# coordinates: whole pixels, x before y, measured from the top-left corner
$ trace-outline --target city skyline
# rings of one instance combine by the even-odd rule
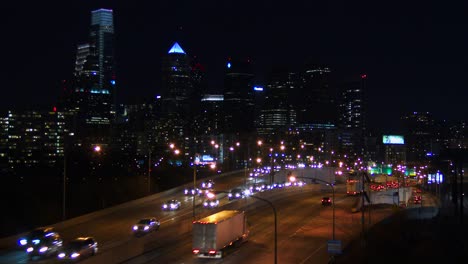
[[[189,56],[195,56],[206,66],[210,89],[221,88],[225,62],[229,56],[252,59],[257,83],[265,86],[269,70],[274,66],[285,64],[297,68],[308,62],[327,64],[338,76],[366,73],[368,78],[369,109],[373,110],[368,118],[371,124],[390,128],[406,113],[415,111],[432,113],[437,119],[464,120],[468,111],[462,107],[467,94],[466,83],[463,79],[465,53],[460,52],[468,39],[455,33],[466,25],[462,17],[452,13],[462,9],[428,3],[424,6],[408,5],[402,8],[396,4],[384,10],[371,5],[348,6],[337,4],[332,6],[303,3],[296,7],[260,4],[249,5],[250,10],[241,2],[229,2],[209,8],[207,3],[198,5],[189,2],[140,4],[140,6],[120,3],[111,5],[102,0],[91,3],[75,3],[24,9],[12,2],[6,17],[6,34],[11,34],[14,41],[1,44],[3,49],[13,51],[6,54],[2,72],[5,76],[5,95],[1,102],[4,107],[12,107],[37,103],[54,104],[58,98],[60,81],[71,77],[77,44],[86,40],[89,31],[90,11],[101,8],[108,8],[114,11],[116,43],[117,75],[117,86],[126,97],[133,95],[151,96],[161,92],[161,60],[176,40]],[[163,15],[160,10],[178,10]],[[21,13],[23,20],[14,19]]]

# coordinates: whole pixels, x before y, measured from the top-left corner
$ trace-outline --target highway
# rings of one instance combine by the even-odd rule
[[[235,201],[228,201],[224,194],[217,195],[221,202],[219,208],[209,209],[201,207],[202,198],[197,197],[196,219],[224,209],[245,210],[250,228],[250,240],[237,249],[233,249],[223,260],[194,259],[191,253],[192,196],[183,196],[183,186],[155,195],[152,199],[113,211],[77,224],[64,225],[56,224],[56,229],[66,241],[79,236],[94,236],[99,244],[99,252],[96,256],[88,258],[80,263],[221,263],[274,263],[274,237],[273,212],[270,206],[263,202],[253,198],[248,198]],[[319,263],[325,263],[328,257],[326,241],[332,238],[332,206],[321,206],[321,197],[331,195],[331,191],[325,191],[322,185],[309,184],[303,187],[291,187],[283,189],[277,189],[255,194],[271,201],[276,206],[278,223],[278,263],[313,263],[320,259]],[[336,239],[350,240],[360,222],[359,215],[349,212],[354,199],[345,195],[345,186],[339,185],[336,188]],[[156,216],[161,222],[160,229],[143,237],[134,237],[131,228],[137,220],[147,216]],[[240,173],[215,179],[215,190],[227,190],[246,183],[245,173]],[[0,263],[28,263],[26,252],[15,250],[13,244],[11,249],[1,254]],[[177,199],[183,203],[181,209],[176,211],[161,211],[162,202],[170,199]],[[57,263],[55,259],[35,261],[33,263]]]

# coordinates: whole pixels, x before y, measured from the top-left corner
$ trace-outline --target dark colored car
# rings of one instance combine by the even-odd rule
[[[85,258],[86,257],[94,255],[98,252],[98,244],[93,237],[78,237],[65,245],[59,252],[57,256],[59,260],[64,260],[73,261]]]
[[[232,189],[228,194],[228,198],[229,200],[240,199],[245,197],[244,191],[240,188],[234,188],[236,189]]]
[[[181,203],[177,200],[168,200],[167,202],[163,203],[162,208],[164,210],[176,210],[180,209],[181,205]]]
[[[215,198],[211,199],[206,199],[203,203],[203,207],[208,208],[214,208],[219,206],[219,200],[218,200]]]
[[[139,220],[135,225],[134,225],[132,229],[135,234],[148,233],[152,231],[158,230],[160,226],[160,221],[153,217],[150,217]]]
[[[27,248],[29,246],[39,244],[43,238],[57,234],[57,232],[55,232],[53,227],[38,227],[30,232],[25,236],[19,239],[18,242],[19,246],[23,248]]]
[[[189,187],[184,190],[184,195],[188,196],[197,195],[201,195],[202,193],[202,191],[201,190],[197,188]]]
[[[58,252],[61,248],[63,244],[63,241],[59,234],[55,233],[49,233],[48,235],[40,239],[39,243],[35,244],[36,243],[31,243],[31,244],[27,246],[26,251],[28,255],[29,260],[31,260],[35,257],[51,257],[57,255]]]
[[[201,183],[201,189],[205,190],[208,189],[213,189],[214,187],[214,181],[210,180],[208,180]]]
[[[323,203],[321,204],[327,206],[332,204],[332,201],[330,197],[323,197],[321,202]]]

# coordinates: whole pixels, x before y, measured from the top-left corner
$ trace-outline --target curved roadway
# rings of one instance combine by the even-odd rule
[[[239,248],[231,249],[228,255],[222,260],[196,259],[191,254],[192,197],[183,196],[183,186],[156,195],[150,199],[117,209],[112,212],[69,226],[57,224],[56,228],[66,241],[78,236],[94,236],[99,244],[99,252],[96,256],[86,259],[81,263],[222,263],[274,263],[274,235],[273,212],[270,206],[262,201],[252,198],[230,201],[223,194],[217,195],[221,202],[219,208],[207,209],[200,206],[202,198],[197,197],[196,218],[200,218],[215,212],[226,209],[245,210],[250,228],[250,240]],[[278,222],[277,237],[278,245],[277,249],[278,263],[325,263],[328,257],[326,243],[332,236],[332,206],[321,206],[321,197],[331,196],[331,192],[325,190],[319,185],[309,184],[303,187],[292,187],[277,189],[255,194],[272,202],[276,208]],[[350,240],[360,222],[359,215],[349,213],[354,199],[345,196],[344,186],[337,185],[335,195],[336,225],[335,229],[336,239]],[[159,230],[138,238],[133,236],[131,228],[136,221],[146,216],[155,216],[162,222]],[[244,171],[215,179],[215,190],[228,190],[246,183]],[[0,263],[27,263],[27,256],[23,251],[11,250],[0,255]],[[176,211],[161,211],[162,202],[170,199],[179,199],[182,203],[181,209]],[[35,261],[35,263],[56,263],[55,259]]]

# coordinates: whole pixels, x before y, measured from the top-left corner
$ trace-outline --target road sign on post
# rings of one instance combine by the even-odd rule
[[[328,253],[333,254],[341,254],[342,252],[342,247],[341,240],[328,240],[327,244],[328,246]]]

